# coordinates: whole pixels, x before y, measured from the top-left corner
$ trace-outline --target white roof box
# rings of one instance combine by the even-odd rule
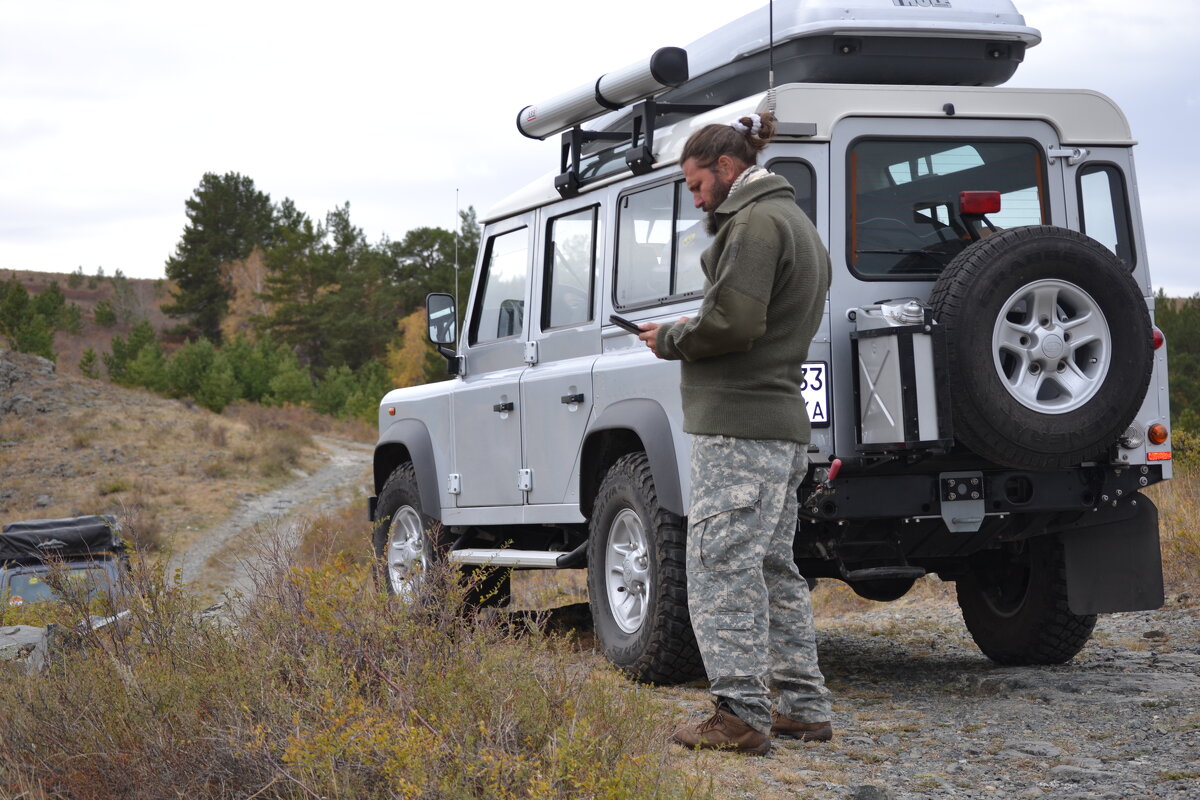
[[[655,94],[666,103],[723,105],[767,89],[768,71],[773,68],[774,84],[817,83],[997,86],[1009,79],[1023,59],[1025,49],[1041,42],[1040,32],[1026,25],[1010,0],[780,0],[722,26],[683,49],[671,47],[658,50],[651,57],[541,104],[526,106],[518,115],[518,128],[526,137],[543,138],[604,114],[596,126],[603,131],[627,119],[629,114],[605,114]]]
[[[746,15],[687,46],[690,80],[662,98],[676,102],[729,102],[764,89],[769,60],[774,61],[775,85],[793,82],[828,83],[997,86],[1010,79],[1023,59],[1025,49],[1041,42],[1041,32],[1027,25],[1010,0],[796,0],[774,3],[774,59],[768,59],[770,18],[767,6]]]

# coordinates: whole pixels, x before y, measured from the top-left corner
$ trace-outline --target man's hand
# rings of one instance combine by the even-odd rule
[[[661,326],[657,323],[647,323],[639,323],[641,331],[638,338],[644,342],[659,359],[664,357],[657,351],[657,336],[658,330]],[[686,317],[681,317],[676,324],[685,322],[690,318]]]

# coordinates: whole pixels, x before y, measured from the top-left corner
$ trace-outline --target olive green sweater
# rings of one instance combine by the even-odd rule
[[[661,325],[657,334],[657,352],[664,358],[681,360],[681,388],[685,432],[808,443],[812,431],[801,393],[802,366],[822,315],[830,277],[829,255],[813,225],[794,202],[794,191],[786,179],[770,173],[735,190],[715,211],[720,230],[700,259],[706,279],[704,297],[698,315],[685,322]]]

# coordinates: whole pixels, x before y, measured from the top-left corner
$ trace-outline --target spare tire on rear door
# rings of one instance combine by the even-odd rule
[[[1125,430],[1144,401],[1153,361],[1151,324],[1145,300],[1128,267],[1095,240],[1071,230],[1048,226],[1029,226],[1001,231],[968,247],[949,263],[933,287],[931,303],[947,344],[946,376],[950,383],[955,437],[966,447],[997,464],[1026,469],[1065,468],[1103,455]]]

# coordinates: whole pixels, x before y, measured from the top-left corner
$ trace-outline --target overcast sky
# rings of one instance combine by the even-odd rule
[[[241,172],[276,201],[289,197],[316,220],[348,200],[353,221],[374,241],[425,225],[453,228],[458,207],[484,210],[508,193],[557,166],[557,140],[540,143],[520,136],[514,124],[518,111],[641,59],[660,46],[684,46],[727,21],[765,6],[766,0],[617,0],[579,4],[553,0],[414,2],[215,0],[186,4],[162,0],[0,0],[0,269],[121,271],[132,277],[160,277],[185,225],[184,204],[205,172]],[[1195,141],[1200,125],[1199,1],[1195,0],[1017,0],[1017,9],[1044,35],[1008,86],[1092,88],[1120,103],[1140,144],[1135,152],[1154,285],[1176,296],[1200,292],[1192,241],[1197,226],[1189,205],[1200,198],[1200,166]]]

